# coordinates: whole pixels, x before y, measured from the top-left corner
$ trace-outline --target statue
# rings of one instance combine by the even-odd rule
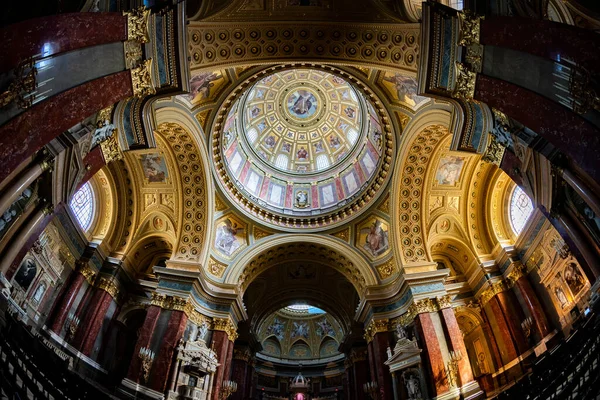
[[[421,395],[420,383],[418,377],[414,374],[407,374],[404,378],[405,385],[407,390],[408,398],[410,400],[418,400],[422,398]]]
[[[396,336],[398,341],[407,338],[407,334],[405,329],[399,322],[396,326]]]
[[[199,328],[197,339],[198,340],[205,340],[206,335],[208,331],[208,323],[205,321],[203,321]]]
[[[387,350],[387,352],[388,360],[392,358],[393,354],[392,356],[392,351],[390,347],[388,345]]]

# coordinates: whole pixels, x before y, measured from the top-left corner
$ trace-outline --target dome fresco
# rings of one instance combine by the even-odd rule
[[[379,177],[387,175],[381,167],[391,153],[391,136],[384,129],[381,115],[360,90],[349,79],[319,69],[295,68],[273,73],[255,81],[235,98],[222,123],[219,147],[216,151],[217,169],[222,161],[225,167],[220,169],[221,180],[234,201],[239,200],[239,191],[255,206],[285,218],[290,216],[315,218],[351,206],[354,201],[365,205],[372,197],[381,186]]]

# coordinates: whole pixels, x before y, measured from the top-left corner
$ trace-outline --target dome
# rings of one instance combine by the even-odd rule
[[[351,216],[356,216],[361,208],[378,196],[391,160],[392,136],[383,120],[384,110],[373,102],[374,96],[365,96],[366,87],[350,75],[314,68],[290,68],[276,70],[256,77],[244,85],[230,101],[231,107],[222,111],[213,131],[218,144],[214,148],[215,164],[222,186],[232,202],[265,222],[273,224],[280,228],[317,228],[333,225]]]

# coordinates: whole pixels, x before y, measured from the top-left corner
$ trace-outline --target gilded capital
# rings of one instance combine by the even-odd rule
[[[475,15],[472,11],[466,10],[458,13],[459,25],[459,31],[460,29],[458,45],[462,46],[466,46],[480,43],[480,24],[483,17]]]
[[[465,64],[456,61],[456,77],[454,90],[452,93],[452,97],[457,98],[464,100],[472,100],[474,96],[476,80],[476,73],[469,70]]]
[[[109,279],[102,277],[101,276],[97,282],[97,288],[104,291],[110,295],[116,301],[118,297],[119,293],[119,288],[117,284],[114,280],[115,279]]]
[[[507,287],[505,282],[501,280],[493,284],[481,293],[479,300],[482,306],[486,304],[497,294],[507,290]]]
[[[234,323],[228,318],[213,318],[212,325],[212,329],[218,331],[223,331],[227,333],[229,340],[234,341],[237,339],[237,329]]]
[[[516,262],[514,263],[513,264],[513,268],[506,278],[506,284],[509,288],[515,285],[515,284],[521,277],[525,276],[525,269],[522,263],[520,262]]]
[[[502,146],[495,136],[490,134],[489,137],[489,143],[485,152],[481,160],[500,166],[503,157],[507,147]]]
[[[409,307],[409,313],[414,316],[422,313],[437,312],[439,309],[437,303],[433,299],[428,298],[416,301]]]
[[[95,275],[96,277],[96,272],[92,267],[91,268],[87,262],[83,262],[79,261],[77,263],[79,266],[79,271],[90,284],[93,282]]]
[[[373,318],[365,330],[364,338],[366,339],[368,343],[372,341],[374,337],[377,333],[389,331],[389,319],[385,319],[375,320]]]
[[[111,162],[119,160],[123,158],[123,155],[118,142],[118,136],[116,128],[112,134],[105,140],[100,143],[102,153],[106,164],[108,164]]]
[[[150,14],[150,10],[145,8],[146,7],[142,6],[141,7],[128,11],[123,12],[123,15],[127,16],[127,20],[128,40],[136,41],[142,43],[147,43],[149,40],[148,25]]]
[[[437,304],[440,310],[446,308],[451,308],[452,306],[451,296],[447,295],[444,296],[438,297],[437,298]]]
[[[139,67],[130,70],[131,72],[131,77],[134,97],[142,98],[147,95],[151,95],[156,93],[152,78],[152,59],[147,59],[142,62]]]

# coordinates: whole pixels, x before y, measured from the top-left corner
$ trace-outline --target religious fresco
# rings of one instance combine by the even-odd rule
[[[396,101],[412,109],[416,109],[422,104],[429,100],[427,97],[417,96],[417,82],[415,78],[398,73],[385,72],[380,79],[381,85],[385,88],[388,95],[392,101]]]
[[[436,172],[435,178],[438,185],[442,185],[455,186],[459,182],[466,157],[447,155],[441,158]]]
[[[273,339],[267,339],[267,340],[263,342],[263,352],[266,354],[277,357],[281,355],[281,347],[279,343],[275,340]]]
[[[139,160],[146,180],[149,183],[167,183],[168,174],[168,170],[164,156],[158,153],[151,153],[149,154],[143,154],[139,156]]]
[[[273,335],[279,339],[280,341],[284,339],[285,322],[281,321],[280,319],[276,317],[273,321],[267,328],[266,332],[264,333],[268,336]]]
[[[225,71],[211,71],[209,72],[201,72],[193,76],[190,80],[190,92],[185,97],[194,107],[209,102],[215,98],[228,82]]]
[[[574,296],[578,295],[580,291],[584,288],[585,284],[585,279],[576,263],[571,262],[567,264],[563,273],[563,276],[571,292]]]
[[[371,258],[375,259],[380,257],[387,253],[390,248],[389,239],[389,224],[380,218],[372,217],[359,224],[357,228],[358,235],[357,236],[355,245]]]
[[[241,249],[247,245],[247,229],[246,224],[232,215],[228,215],[217,222],[215,229],[215,237],[213,245],[214,249],[226,257],[231,257]]]
[[[308,338],[309,334],[309,327],[307,322],[305,321],[294,321],[292,330],[291,335],[291,339],[299,337]]]
[[[289,357],[292,358],[304,359],[311,358],[312,356],[312,352],[309,346],[305,343],[301,342],[296,342],[291,348],[289,352]]]
[[[320,348],[319,355],[323,358],[332,356],[336,354],[338,354],[338,348],[339,346],[337,342],[331,339],[328,339],[323,341]]]
[[[335,332],[329,321],[324,317],[318,321],[317,324],[316,333],[319,337],[330,336],[335,337]]]

